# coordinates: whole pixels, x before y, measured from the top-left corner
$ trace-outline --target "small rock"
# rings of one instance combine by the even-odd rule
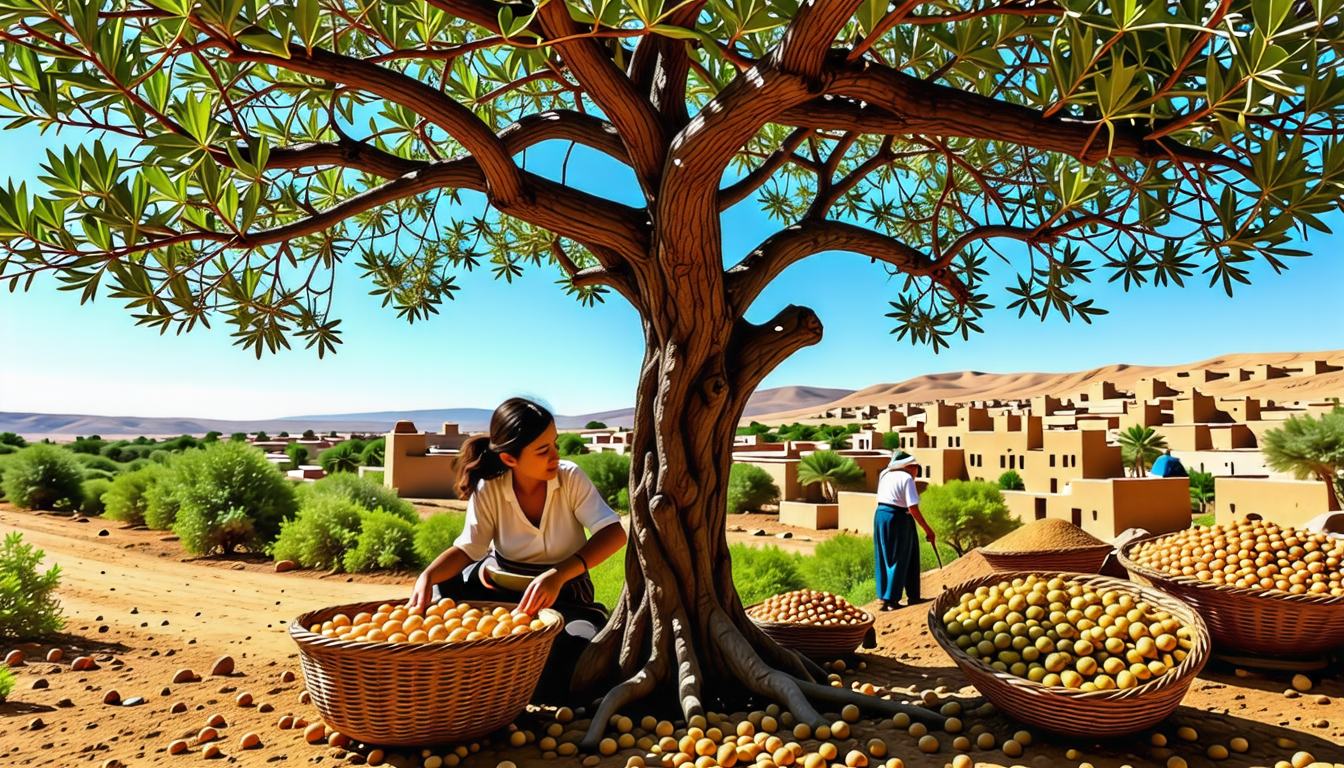
[[[136,706],[144,704],[146,700],[142,697],[136,696],[127,699],[122,702],[122,706]]]
[[[172,683],[176,684],[188,682],[192,682],[198,679],[194,672],[188,668],[181,668],[176,671],[172,679]]]
[[[297,563],[291,560],[282,560],[276,562],[274,568],[275,572],[280,573],[286,572],[294,570],[298,567]]]
[[[184,702],[180,702],[180,701],[173,704],[170,710],[171,714],[179,714],[187,711],[187,706]]]
[[[217,757],[221,754],[221,750],[218,744],[211,743],[206,745],[202,750],[201,755],[203,759],[211,759]]]
[[[226,684],[220,687],[217,692],[223,694],[232,693],[237,690],[236,686]]]
[[[776,533],[776,537],[780,539],[789,539],[793,538],[793,534],[788,531],[777,534]]]
[[[1292,687],[1299,692],[1305,692],[1310,690],[1313,684],[1311,678],[1302,674],[1296,674],[1292,679]]]
[[[71,666],[72,671],[76,671],[97,670],[98,666],[91,657],[85,656],[75,658]]]
[[[218,731],[213,727],[208,726],[203,728],[198,732],[197,737],[198,744],[212,741],[218,737]]]
[[[291,670],[285,670],[281,675],[281,682],[286,683],[293,682],[296,678],[295,673]]]
[[[245,750],[257,748],[261,746],[261,741],[259,735],[254,732],[249,732],[240,739],[240,748]]]
[[[160,696],[165,697],[171,695],[171,688],[165,686],[161,691]]]
[[[280,718],[277,723],[277,727],[283,730],[287,730],[293,728],[295,719],[292,715],[285,715]]]
[[[239,571],[244,570],[246,566],[244,563],[235,563],[231,566],[232,570]]]
[[[1313,722],[1312,726],[1316,728],[1328,728],[1330,724],[1327,720],[1323,719],[1318,719]]]
[[[1325,695],[1320,695],[1315,700],[1317,704],[1323,705],[1327,705],[1331,703],[1331,699]]]
[[[69,698],[63,698],[56,703],[56,707],[67,708],[75,706],[73,701]]]
[[[311,694],[307,690],[303,690],[299,695],[298,699],[299,703],[305,705],[311,703]]]
[[[118,759],[114,758],[109,758],[102,763],[102,768],[122,768],[122,763]]]
[[[226,720],[221,713],[215,713],[210,716],[207,721],[207,725],[218,728],[227,726]]]
[[[21,650],[15,649],[6,654],[5,659],[6,665],[10,667],[20,667],[25,666],[24,661],[24,655]]]
[[[182,739],[178,739],[171,742],[168,748],[170,754],[175,755],[187,751],[189,745],[187,741]]]
[[[39,730],[45,727],[45,722],[40,717],[36,717],[29,721],[27,728],[30,730]]]
[[[46,654],[46,661],[52,663],[59,662],[63,657],[63,651],[59,648],[53,648]]]
[[[268,713],[272,712],[274,708],[269,702],[263,703],[258,706],[258,713]]]
[[[31,688],[35,690],[44,689],[49,688],[49,682],[44,678],[38,678],[32,683]]]
[[[210,674],[213,676],[226,676],[232,674],[235,668],[235,662],[231,656],[223,655],[214,661]]]
[[[249,692],[243,692],[238,694],[235,700],[236,706],[241,707],[247,707],[253,705],[253,695]]]
[[[103,699],[103,703],[109,705],[117,705],[121,703],[121,695],[114,688],[106,692]]]
[[[110,532],[106,529],[100,529],[97,535],[101,537],[105,537],[110,535]]]
[[[756,536],[764,536],[768,533],[763,529],[757,529],[752,531],[751,530],[751,535]]]
[[[326,731],[325,726],[321,723],[314,723],[305,728],[304,738],[309,743],[316,743],[322,740],[326,737]]]
[[[139,613],[138,608],[139,607],[134,607],[130,610],[130,614],[135,615]]]

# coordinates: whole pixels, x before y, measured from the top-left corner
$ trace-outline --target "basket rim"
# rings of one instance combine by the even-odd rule
[[[1344,596],[1293,594],[1274,588],[1269,589],[1228,586],[1202,581],[1190,576],[1170,574],[1140,565],[1130,557],[1130,551],[1141,544],[1153,542],[1179,534],[1176,532],[1149,536],[1134,540],[1116,551],[1118,560],[1127,570],[1157,583],[1163,582],[1189,588],[1207,590],[1236,597],[1254,600],[1274,601],[1330,607],[1344,606]]]
[[[1129,581],[1101,575],[1071,572],[1031,570],[1000,572],[970,580],[948,588],[930,607],[928,617],[930,635],[959,666],[967,665],[1005,685],[1029,694],[1058,696],[1064,699],[1090,703],[1097,701],[1121,701],[1143,697],[1194,678],[1203,668],[1211,651],[1210,635],[1206,623],[1196,610],[1175,596]],[[1184,659],[1163,676],[1130,689],[1084,691],[1058,686],[1049,686],[980,664],[965,653],[946,632],[940,617],[960,595],[981,586],[1025,577],[1031,575],[1048,578],[1060,577],[1076,581],[1102,581],[1115,588],[1131,592],[1166,609],[1173,608],[1188,615],[1194,621],[1182,622],[1195,628],[1195,644]]]
[[[842,629],[855,630],[868,627],[875,623],[875,616],[865,608],[851,604],[852,607],[862,612],[866,617],[864,621],[855,625],[847,625],[829,626],[814,624],[803,624],[795,622],[775,622],[759,619],[751,614],[754,609],[764,604],[764,600],[743,608],[749,618],[758,625],[791,629],[805,629],[838,630]]]
[[[289,633],[292,639],[302,647],[319,647],[325,650],[395,651],[401,654],[409,653],[427,655],[442,653],[504,648],[523,642],[527,639],[559,632],[564,624],[563,615],[551,608],[542,609],[537,616],[547,624],[543,629],[520,635],[511,635],[500,638],[489,637],[472,641],[412,643],[406,642],[370,642],[329,638],[309,630],[310,618],[316,615],[332,612],[347,612],[354,608],[356,613],[370,606],[375,607],[392,601],[376,600],[331,606],[306,612],[293,619],[289,625]],[[511,603],[491,601],[469,603],[474,607],[486,606],[491,607],[517,605]]]
[[[1089,552],[1099,552],[1103,550],[1112,550],[1116,549],[1114,545],[1103,542],[1099,544],[1043,550],[998,550],[988,549],[988,545],[975,548],[983,556],[1047,556],[1058,554]]]

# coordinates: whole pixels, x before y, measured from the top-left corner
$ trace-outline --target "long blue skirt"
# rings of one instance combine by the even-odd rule
[[[915,521],[906,508],[883,504],[879,504],[875,513],[874,524],[874,535],[877,591],[879,598],[892,603],[898,602],[904,593],[912,602],[920,600],[920,554]]]

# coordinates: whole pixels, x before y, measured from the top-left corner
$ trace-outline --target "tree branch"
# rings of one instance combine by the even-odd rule
[[[831,50],[831,45],[840,31],[862,4],[862,0],[814,0],[800,6],[796,16],[791,20],[775,52],[774,59],[780,71],[799,76],[816,84]]]
[[[428,162],[403,158],[368,144],[343,136],[339,141],[309,143],[285,147],[277,147],[269,150],[265,170],[291,169],[327,165],[354,169],[385,178],[396,178],[428,167]],[[237,148],[241,157],[252,162],[251,148],[240,143]],[[218,161],[220,154],[225,158],[219,162],[232,166],[232,160],[225,151],[213,153]]]
[[[645,36],[639,40],[629,66],[629,76],[638,92],[645,94],[655,110],[674,130],[682,128],[689,120],[686,93],[691,60],[688,50],[688,41],[655,34]],[[707,0],[688,0],[659,23],[693,30]]]
[[[960,301],[969,298],[969,292],[958,276],[946,270],[946,265],[903,243],[874,231],[848,223],[831,220],[807,220],[774,234],[725,273],[725,284],[732,306],[740,317],[764,289],[788,267],[810,256],[827,251],[846,251],[861,254],[894,266],[906,274],[930,277],[953,293]]]
[[[1189,164],[1226,167],[1253,181],[1255,176],[1249,166],[1218,153],[1189,146],[1174,141],[1146,140],[1144,130],[1116,125],[1112,142],[1093,142],[1098,123],[1059,117],[1044,118],[1039,111],[939,84],[927,82],[887,67],[866,62],[864,66],[853,66],[836,71],[827,93],[866,103],[821,99],[790,111],[781,122],[815,127],[883,133],[914,134],[1006,141],[1033,148],[1066,154],[1090,165],[1112,156],[1147,161],[1166,159]]]
[[[653,191],[661,174],[667,137],[662,124],[650,103],[637,92],[633,83],[615,64],[596,40],[578,36],[581,32],[564,2],[547,2],[539,9],[538,18],[545,33],[551,38],[564,39],[553,46],[589,96],[593,99],[616,128],[622,140],[628,148],[632,166],[647,191]]]
[[[727,367],[733,380],[731,389],[742,397],[749,395],[769,373],[798,350],[819,343],[823,334],[823,326],[814,311],[809,308],[789,305],[768,322],[760,325],[752,324],[739,316],[733,331],[728,353],[733,364]]]
[[[719,211],[725,210],[743,200],[762,185],[787,162],[793,153],[812,131],[806,128],[798,128],[791,132],[782,143],[780,147],[739,181],[721,190],[719,197]]]
[[[457,141],[478,161],[485,176],[492,200],[509,205],[524,195],[523,175],[502,142],[488,126],[467,108],[427,84],[399,72],[315,47],[310,53],[301,46],[290,45],[288,58],[247,50],[221,38],[216,39],[230,51],[230,60],[259,63],[354,87],[408,108],[423,116]]]

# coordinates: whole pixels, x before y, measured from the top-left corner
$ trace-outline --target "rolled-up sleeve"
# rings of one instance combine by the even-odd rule
[[[476,504],[480,493],[472,493],[468,503],[464,528],[453,544],[465,553],[475,562],[485,556],[494,538],[495,526],[490,511],[482,512]]]
[[[613,524],[619,524],[621,518],[605,501],[591,480],[581,469],[575,466],[568,476],[567,491],[575,517],[591,534]]]

